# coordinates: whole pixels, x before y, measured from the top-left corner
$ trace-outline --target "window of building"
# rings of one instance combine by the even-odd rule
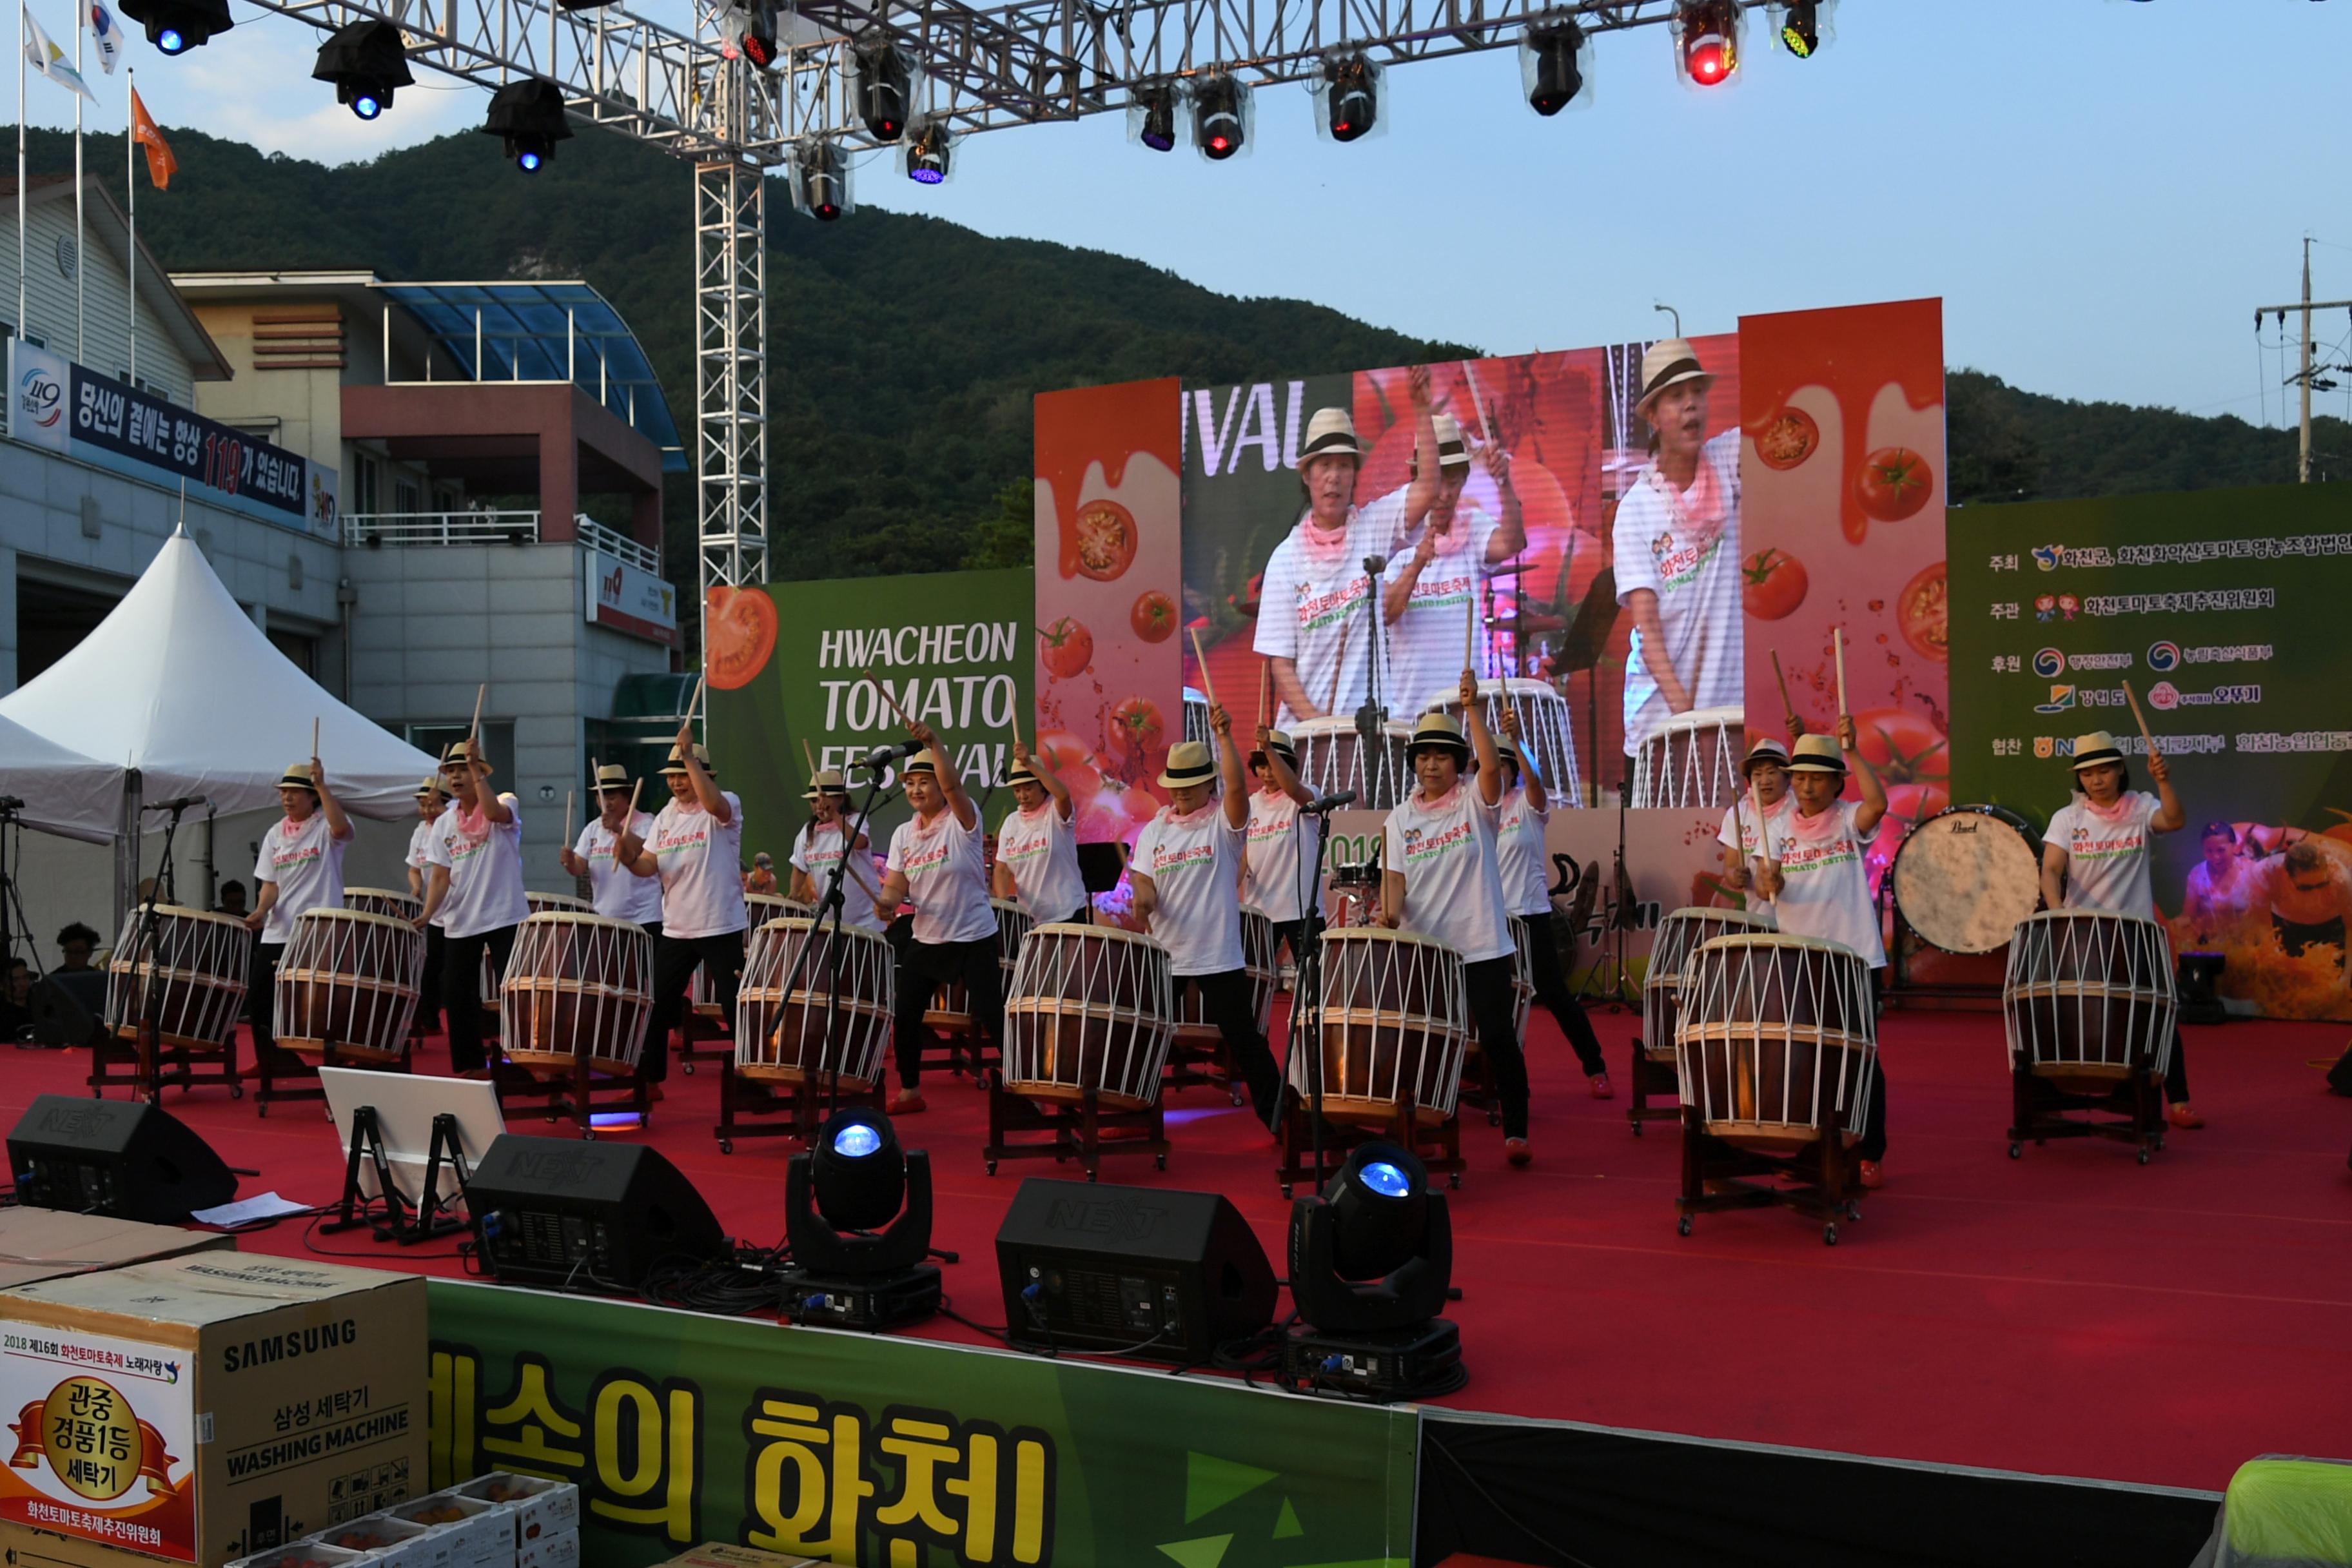
[[[272,645],[307,676],[316,677],[317,640],[311,637],[272,627],[266,634]]]
[[[422,510],[420,487],[412,479],[401,479],[394,482],[394,511],[403,514],[413,514]]]
[[[354,476],[355,485],[352,503],[347,510],[365,514],[376,512],[380,466],[374,455],[362,449],[354,451]]]
[[[409,722],[401,727],[407,742],[439,759],[450,745],[466,738],[468,721],[462,718],[447,722]],[[483,748],[486,758],[498,772],[496,778],[509,781],[514,777],[514,722],[509,720],[496,721],[485,718],[481,724]],[[511,783],[493,783],[496,789],[512,788]]]

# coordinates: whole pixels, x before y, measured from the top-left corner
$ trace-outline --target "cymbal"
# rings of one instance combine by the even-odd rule
[[[1569,623],[1568,636],[1555,658],[1554,673],[1561,676],[1595,667],[1606,647],[1621,612],[1615,597],[1613,567],[1602,569],[1596,576]]]

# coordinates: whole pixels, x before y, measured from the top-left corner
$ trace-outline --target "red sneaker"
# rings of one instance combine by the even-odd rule
[[[2193,1111],[2188,1102],[2172,1102],[2168,1109],[2168,1121],[2171,1126],[2188,1130],[2200,1129],[2205,1126],[2204,1119]]]
[[[1507,1163],[1514,1167],[1525,1167],[1530,1163],[1532,1155],[1528,1142],[1525,1137],[1505,1139],[1504,1146]]]
[[[1588,1079],[1591,1097],[1596,1100],[1607,1100],[1613,1098],[1613,1091],[1606,1072],[1590,1075]]]
[[[1884,1185],[1884,1179],[1880,1162],[1863,1159],[1860,1163],[1859,1179],[1861,1186],[1866,1190],[1878,1190]]]
[[[901,1089],[894,1098],[890,1106],[890,1113],[894,1115],[904,1115],[919,1113],[927,1110],[927,1103],[919,1089]]]

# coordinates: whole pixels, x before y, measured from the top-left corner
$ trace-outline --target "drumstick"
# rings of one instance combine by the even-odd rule
[[[804,756],[809,771],[812,785],[815,781],[815,776],[818,771],[814,755],[813,748],[807,739],[803,736],[803,744]]]
[[[1339,697],[1339,689],[1344,668],[1344,661],[1349,637],[1354,623],[1352,618],[1343,623],[1333,662],[1333,682],[1331,698],[1326,711],[1335,711]]]
[[[319,717],[314,715],[313,722],[312,742],[310,755],[315,760],[319,755],[320,733],[320,722]]]
[[[642,785],[642,775],[633,782],[627,820],[632,825],[637,811],[638,800]]]
[[[1783,706],[1784,715],[1794,713],[1793,704],[1790,700],[1777,650],[1772,650],[1769,656],[1778,688]]]
[[[478,731],[479,721],[487,693],[487,684],[483,683],[478,687],[478,698],[467,736],[469,762],[478,763]]]
[[[1218,701],[1204,653],[1202,649],[1197,628],[1188,628],[1197,661],[1200,667],[1202,690],[1212,707],[1216,706]]]
[[[1495,439],[1496,432],[1488,419],[1475,383],[1475,374],[1469,362],[1459,362],[1482,435],[1490,442]]]
[[[1745,859],[1745,829],[1744,817],[1740,809],[1741,796],[1745,790],[1735,792],[1732,805],[1736,842],[1735,847]]]
[[[901,722],[911,729],[914,722],[898,704],[892,697],[887,685],[879,680],[867,667],[862,671],[867,679],[875,684],[883,700]]]
[[[1832,626],[1832,636],[1835,669],[1838,717],[1842,721],[1849,711],[1848,708],[1842,627]]]
[[[1475,637],[1477,620],[1477,596],[1475,574],[1465,597],[1465,632],[1464,669],[1475,670]]]
[[[1262,659],[1257,717],[1257,728],[1264,731],[1270,722],[1272,679],[1270,660]]]
[[[691,696],[685,716],[685,724],[691,725],[705,694],[705,678],[698,676],[697,685]]]
[[[572,826],[575,804],[575,791],[567,789],[566,795],[566,814],[561,844],[567,848],[572,842]]]
[[[2147,756],[2152,761],[2160,760],[2142,709],[2137,695],[2128,680],[2125,680],[2123,684],[2144,742]]]

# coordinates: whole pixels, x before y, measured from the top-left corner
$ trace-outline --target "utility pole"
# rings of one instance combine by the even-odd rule
[[[2314,302],[2312,298],[2310,258],[2311,239],[2307,235],[2304,239],[2301,297],[2298,303],[2259,307],[2254,315],[2258,333],[2263,316],[2275,313],[2283,329],[2288,310],[2300,310],[2300,369],[2287,383],[2300,387],[2298,482],[2308,484],[2311,479],[2311,404],[2315,380],[2320,372],[2347,368],[2341,366],[2315,366],[2313,356],[2312,312],[2315,310],[2352,308],[2352,300]]]

